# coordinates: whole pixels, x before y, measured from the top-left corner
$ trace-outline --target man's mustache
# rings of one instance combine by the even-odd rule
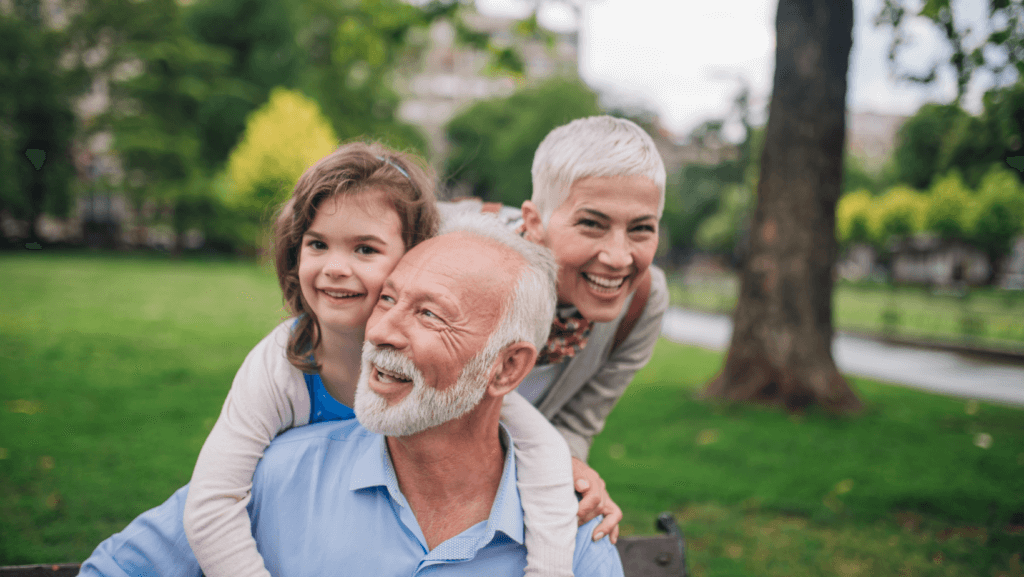
[[[362,358],[364,365],[364,370],[371,371],[376,368],[402,380],[411,381],[422,380],[422,375],[411,359],[391,349],[378,347],[368,341],[363,344]]]

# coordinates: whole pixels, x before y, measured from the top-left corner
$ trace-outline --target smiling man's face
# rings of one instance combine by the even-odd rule
[[[494,242],[466,233],[453,233],[424,242],[407,253],[386,281],[379,300],[367,324],[363,371],[356,396],[356,414],[367,429],[394,435],[409,434],[424,429],[424,416],[414,417],[417,427],[372,426],[376,413],[431,413],[434,417],[427,426],[433,426],[462,415],[478,403],[489,380],[496,356],[489,359],[480,357],[490,336],[501,320],[504,304],[514,285],[522,260],[518,255]]]

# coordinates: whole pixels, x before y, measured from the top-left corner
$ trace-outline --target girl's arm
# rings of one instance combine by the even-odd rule
[[[571,577],[573,556],[577,532],[577,517],[578,503],[574,495],[571,462],[568,446],[561,435],[532,405],[515,391],[505,396],[501,413],[501,419],[513,440],[515,448],[518,486],[524,513],[527,560],[526,575]]]
[[[308,424],[310,401],[301,372],[286,361],[285,348],[293,320],[289,320],[276,328],[249,353],[236,375],[219,417],[202,448],[193,473],[184,512],[185,534],[206,577],[270,577],[252,537],[250,520],[246,508],[249,500],[254,470],[264,451],[274,437],[288,428]]]

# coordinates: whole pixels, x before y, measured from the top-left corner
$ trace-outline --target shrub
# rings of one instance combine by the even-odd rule
[[[935,233],[943,239],[967,239],[970,226],[970,211],[976,203],[976,198],[963,182],[960,176],[955,170],[935,181],[927,201],[927,206],[924,218],[924,229]]]
[[[857,243],[872,242],[871,222],[874,199],[868,191],[863,189],[842,196],[837,204],[836,215],[836,237],[840,245],[845,247]]]
[[[274,88],[266,104],[249,117],[242,139],[229,156],[226,173],[228,180],[226,203],[258,221],[267,215],[275,207],[288,198],[291,188],[305,169],[334,150],[339,142],[329,122],[322,113],[317,103],[294,91],[282,88]]]
[[[980,185],[975,205],[968,217],[970,224],[969,229],[972,243],[995,259],[1008,253],[1013,239],[1024,231],[1024,188],[1013,173],[996,164],[983,178]]]
[[[904,186],[894,186],[878,199],[871,215],[871,234],[875,242],[880,245],[886,244],[894,237],[906,237],[923,230],[924,217],[927,206],[928,199],[914,189]]]

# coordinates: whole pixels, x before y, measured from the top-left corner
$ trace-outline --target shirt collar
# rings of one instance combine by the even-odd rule
[[[500,484],[487,520],[484,525],[479,546],[483,546],[491,542],[499,531],[519,544],[524,544],[524,523],[522,507],[516,481],[515,449],[510,436],[504,426],[499,424],[500,428],[499,433],[501,441],[506,450],[505,461]],[[408,504],[399,489],[384,435],[377,435],[377,441],[368,445],[366,450],[358,456],[354,464],[349,489],[353,491],[377,486],[386,488],[392,500],[402,507],[408,509]],[[467,532],[472,532],[478,525]]]

